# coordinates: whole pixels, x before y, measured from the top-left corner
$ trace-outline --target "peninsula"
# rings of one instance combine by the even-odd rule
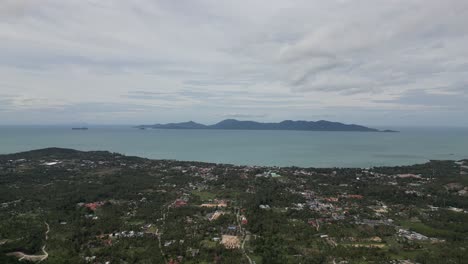
[[[398,132],[393,130],[380,130],[360,125],[352,124],[345,124],[337,122],[333,122],[324,120],[316,121],[299,121],[287,120],[277,123],[266,123],[251,121],[243,121],[232,119],[227,119],[212,125],[206,125],[198,123],[192,121],[179,123],[158,124],[150,125],[140,125],[135,128],[144,129],[148,128],[155,129],[211,129],[234,130],[289,130],[312,131],[346,131],[369,132]]]

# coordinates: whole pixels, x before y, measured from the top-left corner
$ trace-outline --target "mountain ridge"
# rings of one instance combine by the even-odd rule
[[[325,120],[313,121],[295,120],[284,120],[280,122],[265,122],[267,123],[246,120],[244,121],[233,119],[226,119],[211,125],[206,125],[192,121],[177,123],[158,124],[150,125],[142,125],[136,126],[136,128],[145,129],[209,129],[232,130],[288,130],[311,131],[345,131],[368,132],[397,132],[399,131],[387,130],[381,130],[360,125],[354,124],[346,124],[338,122],[334,122]]]

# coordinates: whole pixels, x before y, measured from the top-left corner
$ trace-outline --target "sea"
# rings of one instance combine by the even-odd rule
[[[103,150],[154,159],[169,159],[243,165],[274,166],[323,167],[360,167],[408,165],[427,162],[432,159],[441,160],[451,160],[468,159],[468,128],[390,128],[401,131],[397,133],[355,132],[282,131],[244,130],[170,130],[150,129],[142,130],[127,126],[89,126],[89,130],[72,130],[72,126],[0,126],[0,155],[50,147],[68,148],[87,151],[92,150]]]

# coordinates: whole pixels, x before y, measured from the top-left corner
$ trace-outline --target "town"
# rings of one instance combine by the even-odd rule
[[[65,149],[45,149],[29,152],[0,156],[0,263],[15,263],[22,261],[49,263],[254,263],[450,263],[466,263],[468,244],[468,160],[452,161],[435,161],[411,166],[362,168],[313,168],[242,166],[168,160],[153,160],[106,152],[83,152]]]

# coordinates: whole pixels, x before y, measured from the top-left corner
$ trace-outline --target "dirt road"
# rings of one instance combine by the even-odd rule
[[[46,250],[46,242],[42,247],[41,250],[43,254],[37,255],[29,255],[22,252],[15,252],[9,253],[6,255],[17,257],[19,261],[25,260],[39,263],[43,261],[49,257],[48,253]],[[46,228],[45,236],[45,240],[47,243],[48,238],[48,234],[50,231],[49,223],[45,222]]]
[[[243,254],[247,259],[249,263],[250,264],[254,264],[254,263],[245,250],[245,242],[250,238],[246,233],[245,229],[243,229],[240,220],[240,209],[237,209],[236,216],[237,223],[240,231],[242,235],[241,250]]]

